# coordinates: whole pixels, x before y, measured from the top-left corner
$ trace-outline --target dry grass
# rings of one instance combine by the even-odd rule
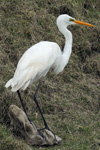
[[[59,14],[66,13],[76,18],[95,25],[97,27],[92,28],[81,26],[74,26],[68,28],[72,31],[74,40],[73,45],[73,53],[70,60],[68,65],[62,73],[55,77],[51,71],[44,80],[44,83],[41,87],[39,92],[38,99],[44,114],[49,125],[51,129],[63,139],[62,143],[55,147],[44,148],[44,147],[39,149],[46,150],[44,149],[60,150],[95,150],[99,149],[100,141],[100,124],[99,120],[100,116],[100,72],[100,24],[99,20],[100,16],[100,7],[99,0],[96,1],[92,0],[85,1],[77,0],[68,0],[66,3],[66,0],[53,0],[55,1],[47,0],[39,0],[41,1],[33,0],[20,0],[1,0],[0,7],[0,70],[0,115],[1,113],[0,122],[1,124],[0,129],[2,130],[1,135],[5,134],[5,136],[1,136],[1,141],[2,150],[8,149],[13,150],[23,150],[23,144],[27,150],[29,149],[23,142],[19,144],[19,142],[12,138],[12,133],[7,131],[4,126],[6,125],[9,131],[10,127],[10,121],[8,115],[8,107],[12,104],[20,105],[18,97],[16,93],[12,93],[9,89],[4,88],[5,83],[12,77],[19,59],[26,49],[32,45],[42,40],[55,41],[63,48],[64,44],[64,38],[58,31],[56,24],[56,18]],[[28,113],[30,117],[34,122],[40,126],[43,126],[40,121],[41,119],[35,106],[33,100],[33,94],[36,88],[37,82],[25,91],[27,92],[22,92],[22,96],[24,100]],[[34,150],[39,148],[33,147]],[[15,147],[12,145],[16,145]]]

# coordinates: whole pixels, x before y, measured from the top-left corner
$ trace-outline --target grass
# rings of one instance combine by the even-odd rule
[[[99,4],[99,0],[96,1],[92,0],[85,1],[77,0],[64,0],[60,1],[42,0],[38,1],[26,0],[1,0],[0,7],[0,131],[0,149],[3,150],[7,149],[14,150],[35,150],[40,149],[44,150],[48,149],[53,150],[96,150],[100,149],[100,101],[99,103],[100,95],[100,40],[100,32],[99,19],[100,15]],[[63,50],[65,39],[58,30],[56,26],[56,20],[57,16],[64,13],[66,13],[77,19],[90,23],[95,25],[95,28],[93,28],[82,26],[73,26],[69,27],[73,35],[73,52],[69,62],[67,66],[63,72],[57,76],[56,76],[51,72],[45,77],[44,82],[39,91],[38,100],[48,123],[50,127],[56,134],[62,138],[62,142],[58,146],[44,147],[29,147],[22,141],[20,137],[16,137],[11,131],[10,120],[8,116],[8,109],[11,104],[15,104],[21,107],[18,97],[16,93],[12,93],[9,89],[4,88],[5,83],[12,77],[19,59],[27,48],[36,43],[43,40],[54,41],[58,43]],[[44,127],[40,116],[33,101],[33,94],[36,88],[37,83],[35,83],[22,94],[27,111],[30,117],[39,127]]]
[[[21,141],[16,138],[12,135],[10,130],[5,127],[4,125],[0,125],[0,131],[1,129],[0,136],[0,149],[3,150],[7,149],[14,150],[12,149],[16,150],[20,149],[21,150],[32,150],[29,146],[24,143],[24,141]]]

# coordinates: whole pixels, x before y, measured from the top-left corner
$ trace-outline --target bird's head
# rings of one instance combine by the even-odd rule
[[[79,24],[93,27],[95,26],[81,21],[79,21],[72,17],[66,14],[63,14],[61,15],[57,18],[57,25],[58,27],[62,26],[66,27],[70,25],[77,24]]]

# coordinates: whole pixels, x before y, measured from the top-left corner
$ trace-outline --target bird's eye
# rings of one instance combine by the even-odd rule
[[[74,21],[74,19],[70,18],[69,21]]]

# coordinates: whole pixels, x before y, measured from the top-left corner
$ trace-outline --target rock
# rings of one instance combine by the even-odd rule
[[[59,143],[60,141],[61,143],[61,138],[56,135],[51,131],[47,129],[37,129],[34,123],[32,122],[31,124],[27,118],[26,114],[21,109],[15,105],[11,105],[9,108],[9,115],[11,122],[11,123],[14,127],[16,129],[21,133],[25,141],[28,145],[36,145],[41,146],[46,145],[50,146],[48,145],[54,145]]]

